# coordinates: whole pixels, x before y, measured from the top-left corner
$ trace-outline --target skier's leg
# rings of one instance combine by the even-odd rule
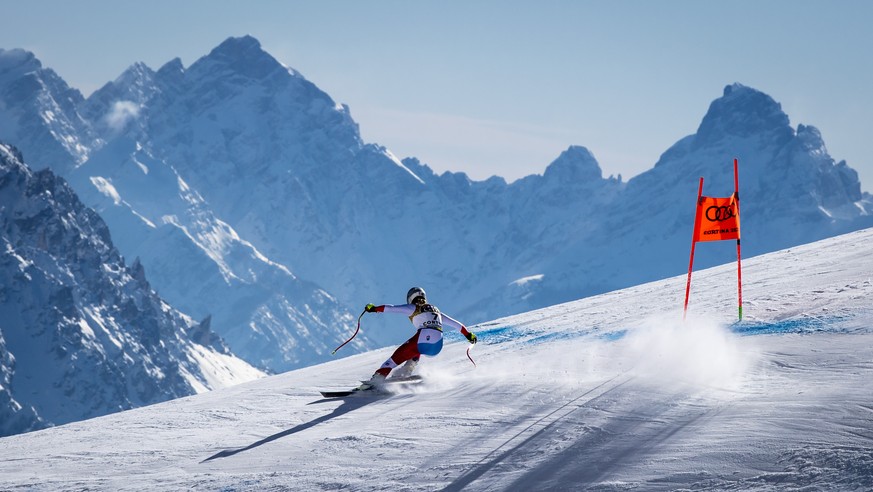
[[[411,338],[398,347],[389,359],[388,358],[376,372],[378,374],[386,378],[394,368],[403,363],[411,359],[415,358],[417,359],[420,355],[418,351],[417,335]]]

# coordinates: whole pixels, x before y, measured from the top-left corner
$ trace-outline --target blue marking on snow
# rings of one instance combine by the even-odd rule
[[[516,338],[520,334],[517,328],[510,325],[495,328],[491,328],[477,332],[477,336],[478,336],[489,343],[502,343]]]
[[[617,341],[623,338],[627,334],[627,330],[620,330],[616,331],[608,332],[598,335],[596,338],[607,341],[612,342]]]
[[[803,317],[769,321],[748,321],[736,322],[728,327],[732,332],[742,336],[748,336],[770,334],[805,334],[826,332],[843,333],[852,331],[841,325],[851,318],[844,316],[821,317],[803,316]]]
[[[501,325],[490,323],[471,327],[479,338],[480,343],[495,344],[511,342],[526,346],[537,345],[553,341],[573,340],[588,337],[594,340],[609,342],[616,342],[626,337],[633,327],[610,330],[598,327],[584,327],[574,330],[546,331],[527,324],[518,325]],[[747,336],[781,334],[806,334],[827,332],[834,333],[849,333],[859,331],[852,323],[855,318],[847,315],[817,316],[804,315],[796,318],[768,321],[758,321],[746,320],[728,325],[727,329],[739,336]],[[458,332],[446,335],[451,340],[464,340]]]
[[[524,345],[536,345],[552,341],[571,340],[586,337],[590,337],[611,342],[623,338],[628,330],[604,332],[599,328],[591,327],[582,328],[577,330],[545,331],[524,326],[505,325],[485,328],[481,327],[473,327],[481,343],[498,344],[512,341]]]
[[[551,341],[562,340],[567,340],[579,338],[588,334],[587,332],[582,331],[578,332],[568,331],[563,331],[559,332],[542,332],[524,341],[526,345],[535,345]]]

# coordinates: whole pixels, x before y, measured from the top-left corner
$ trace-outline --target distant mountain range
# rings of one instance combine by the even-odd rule
[[[232,354],[222,339],[210,330],[208,318],[198,323],[168,305],[152,289],[137,258],[128,266],[113,245],[106,225],[94,211],[84,206],[70,187],[50,170],[34,172],[23,163],[21,154],[13,147],[0,143],[0,332],[0,436],[88,418],[259,378],[264,374]]]
[[[201,131],[185,120],[199,114],[199,110],[175,109],[172,115],[146,109],[146,102],[178,100],[183,105],[198,103],[182,100],[184,95],[209,99],[234,78],[228,74],[208,75],[210,63],[204,59],[202,78],[218,80],[186,82],[177,59],[156,73],[139,63],[85,100],[30,54],[16,49],[0,53],[0,97],[6,109],[0,117],[0,129],[15,128],[0,135],[16,142],[34,167],[50,167],[68,179],[85,203],[98,210],[108,223],[116,245],[127,258],[140,257],[153,285],[172,305],[199,318],[211,315],[212,325],[239,356],[268,371],[280,371],[321,361],[353,331],[351,313],[327,292],[296,277],[287,267],[266,257],[216,213],[217,208],[205,201],[197,186],[190,186],[178,163],[172,163],[157,152],[148,134],[155,118],[178,118],[179,132]],[[348,354],[372,344],[364,334],[343,351]],[[242,199],[241,207],[257,199],[253,196]],[[43,140],[62,142],[53,146],[42,145]],[[237,194],[225,198],[241,200]]]
[[[18,146],[33,167],[50,167],[68,180],[86,204],[102,214],[120,251],[128,258],[139,257],[153,286],[170,304],[200,319],[212,315],[212,327],[239,356],[263,369],[281,371],[325,360],[330,350],[352,332],[354,317],[367,302],[401,303],[408,287],[422,285],[435,303],[454,317],[472,323],[682,273],[687,268],[698,176],[706,177],[704,194],[728,197],[733,187],[732,159],[739,158],[744,253],[754,255],[873,225],[873,199],[861,190],[856,171],[829,156],[819,131],[808,125],[791,126],[787,115],[770,96],[739,84],[728,85],[705,114],[697,132],[669,147],[652,169],[628,181],[603,175],[594,155],[584,147],[570,146],[540,174],[509,183],[498,177],[474,182],[461,172],[438,175],[415,158],[399,159],[383,146],[363,142],[349,109],[264,51],[257,40],[248,36],[227,40],[186,69],[177,58],[155,71],[139,62],[86,99],[30,54],[21,50],[0,51],[0,138]],[[401,320],[371,317],[350,352],[401,340],[410,328]],[[702,244],[695,265],[702,267],[733,260],[736,251],[726,244]]]

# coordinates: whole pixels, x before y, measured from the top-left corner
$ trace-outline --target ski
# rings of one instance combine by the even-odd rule
[[[406,383],[422,381],[423,380],[422,376],[418,375],[412,375],[408,376],[395,377],[389,378],[378,384],[383,385],[395,383]],[[369,381],[361,381],[365,383]]]
[[[321,395],[325,398],[338,398],[351,396],[360,393],[364,393],[372,391],[372,389],[361,390],[359,389],[352,389],[354,390],[338,391],[320,391]]]
[[[335,391],[319,391],[324,398],[341,398],[356,395],[375,394],[379,394],[381,388],[387,385],[403,383],[416,383],[423,380],[420,375],[410,375],[412,376],[389,378],[382,382],[377,386],[373,386],[364,389],[356,388],[351,390]],[[361,381],[365,383],[369,381]]]

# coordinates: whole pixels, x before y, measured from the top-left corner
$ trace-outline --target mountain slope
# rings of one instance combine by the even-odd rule
[[[2,412],[21,414],[19,425],[11,426],[4,418],[3,433],[22,432],[38,425],[60,424],[175,398],[254,379],[264,375],[231,354],[222,340],[209,330],[208,323],[199,324],[167,305],[151,288],[138,261],[128,268],[112,243],[108,228],[92,209],[85,208],[68,185],[48,170],[33,172],[23,163],[21,155],[12,147],[0,143],[0,279],[0,377]],[[33,409],[39,420],[28,424],[27,409]]]
[[[276,372],[307,365],[327,359],[330,351],[345,339],[352,330],[353,316],[329,294],[315,285],[300,279],[284,266],[266,257],[232,227],[216,215],[209,203],[171,166],[153,156],[134,139],[118,137],[93,155],[89,161],[71,175],[73,185],[83,190],[83,199],[94,205],[119,235],[119,249],[141,258],[148,269],[150,277],[167,300],[184,311],[212,316],[214,329],[219,332],[236,354],[259,367]],[[372,343],[365,334],[348,348],[351,353]]]
[[[44,68],[39,60],[32,53],[18,49],[8,50],[0,49],[0,130],[0,138],[7,142],[19,143],[26,154],[39,157],[32,164],[37,168],[53,166],[61,175],[86,160],[90,150],[100,144],[88,122],[78,114],[78,108],[85,100],[78,90],[69,87],[65,81],[49,68]]]
[[[7,103],[0,112],[0,137],[8,135],[24,150],[32,162],[51,167],[68,179],[83,201],[100,213],[109,224],[121,252],[128,258],[140,258],[153,284],[171,304],[199,318],[212,317],[212,326],[240,357],[267,371],[281,371],[322,361],[353,329],[353,315],[332,296],[315,284],[300,279],[285,266],[268,258],[234,229],[173,166],[155,155],[148,128],[166,125],[186,131],[191,130],[184,119],[167,121],[159,109],[150,111],[146,103],[177,97],[185,88],[185,71],[177,59],[155,72],[140,62],[84,100],[80,97],[59,109],[52,103],[71,91],[62,81],[50,85],[41,81],[57,79],[53,72],[43,68],[31,53],[15,50],[0,53],[0,82],[6,82]],[[62,142],[88,140],[87,152],[60,152],[41,143],[47,133]],[[71,131],[76,138],[49,125],[51,118],[81,123]],[[365,333],[346,348],[348,354],[374,344]],[[211,79],[214,85],[233,83],[233,74],[220,73]],[[26,92],[15,89],[32,79],[40,82]]]
[[[34,430],[43,426],[44,422],[32,406],[24,406],[16,400],[13,394],[11,385],[15,370],[15,358],[8,352],[3,335],[3,326],[0,326],[0,437]]]
[[[425,359],[420,369],[427,379],[419,386],[380,398],[319,399],[317,389],[349,386],[383,360],[388,350],[372,352],[214,392],[0,441],[0,473],[6,487],[87,488],[121,490],[203,488],[406,490],[589,490],[864,489],[873,487],[873,458],[870,454],[873,390],[867,383],[873,373],[873,312],[868,301],[873,292],[873,228],[750,259],[745,266],[747,321],[733,326],[734,264],[696,272],[688,324],[680,323],[685,279],[680,276],[474,326],[480,336],[475,369],[464,357],[465,342],[456,337],[438,357]],[[383,318],[369,317],[366,326],[379,325]]]

